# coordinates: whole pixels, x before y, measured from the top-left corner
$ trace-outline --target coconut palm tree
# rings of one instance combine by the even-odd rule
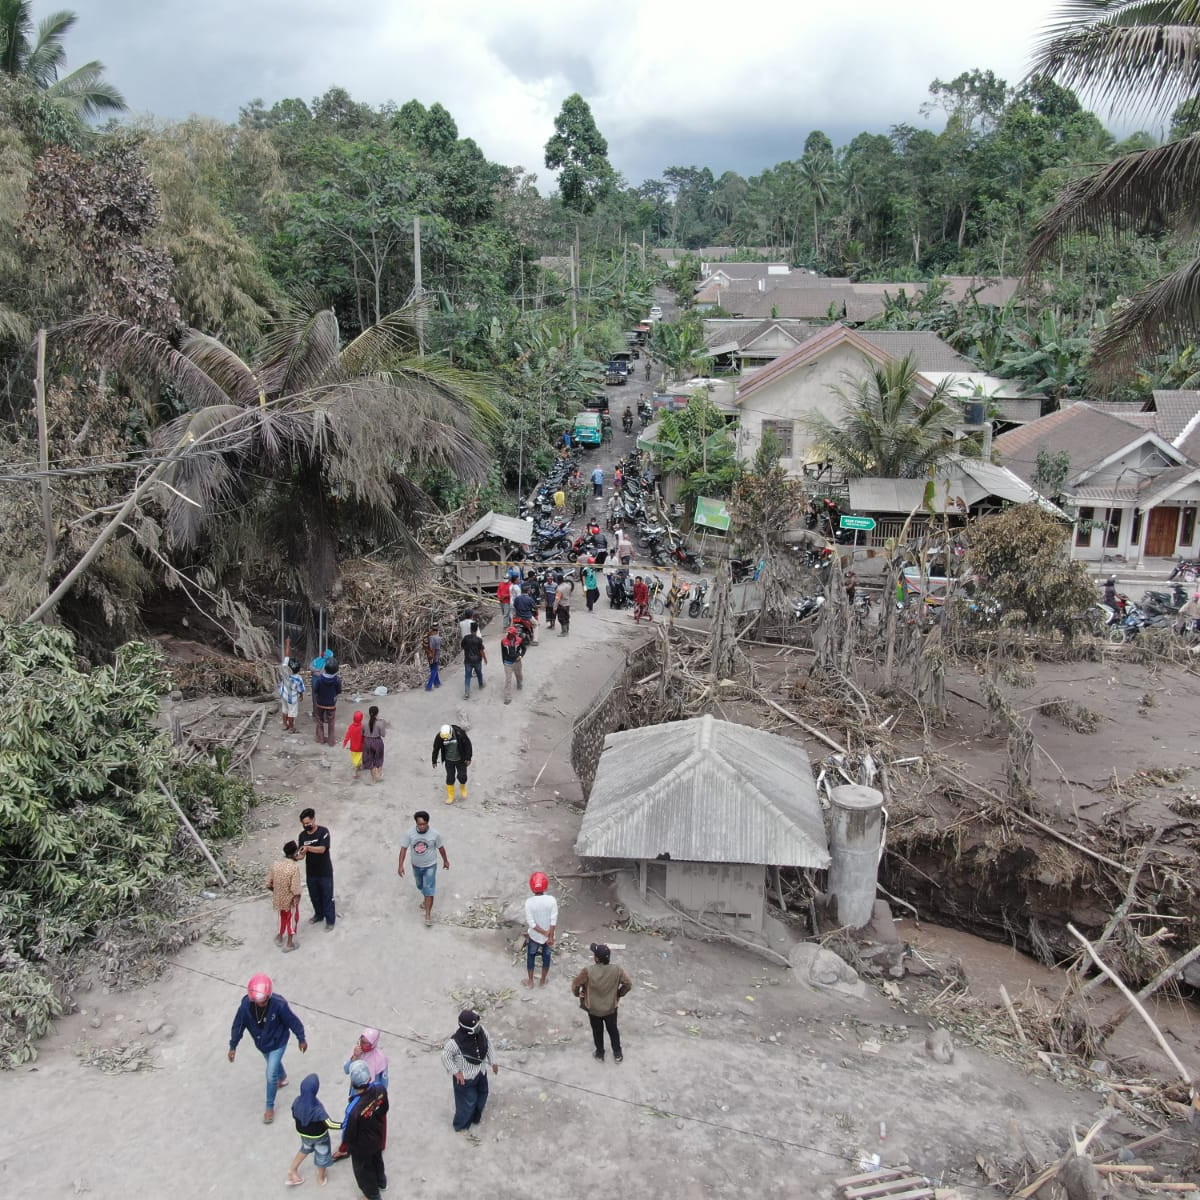
[[[447,466],[465,480],[480,481],[488,464],[473,427],[496,419],[488,385],[480,377],[417,354],[416,311],[410,307],[391,314],[343,347],[334,313],[311,302],[294,306],[275,326],[260,358],[248,363],[218,339],[188,330],[178,350],[153,331],[111,318],[86,316],[62,329],[95,359],[172,387],[187,410],[155,431],[154,442],[170,463],[163,475],[165,526],[171,544],[181,553],[203,551],[211,564],[243,565],[244,571],[269,563],[282,563],[294,589],[317,603],[326,599],[337,574],[339,536],[352,539],[368,531],[375,539],[412,543],[405,519],[421,496],[418,480],[426,467]]]
[[[65,36],[77,21],[77,14],[65,10],[52,13],[39,24],[35,35],[30,0],[0,0],[0,71],[12,77],[24,79],[53,102],[77,117],[90,118],[105,112],[123,111],[128,107],[120,92],[103,78],[104,65],[97,61],[92,61],[61,77],[60,72],[66,61]]]
[[[1180,104],[1200,97],[1200,0],[1065,0],[1036,52],[1031,78],[1050,78],[1067,87],[1083,88],[1144,115],[1165,118]],[[1194,235],[1200,224],[1200,134],[1193,134],[1154,148],[1125,155],[1067,186],[1050,212],[1037,224],[1031,246],[1030,265],[1036,269],[1064,239],[1078,233],[1123,235],[1168,227],[1183,235]],[[1200,338],[1200,258],[1194,258],[1183,267],[1147,286],[1122,306],[1096,340],[1092,366],[1107,372],[1133,365],[1135,356],[1170,349]]]
[[[814,449],[837,465],[849,477],[920,478],[933,466],[954,453],[970,452],[974,443],[954,440],[953,427],[962,420],[958,407],[946,399],[945,383],[937,387],[927,399],[919,384],[916,368],[910,356],[876,367],[868,376],[846,373],[843,386],[833,388],[842,403],[838,420],[819,413],[801,420],[814,440]]]

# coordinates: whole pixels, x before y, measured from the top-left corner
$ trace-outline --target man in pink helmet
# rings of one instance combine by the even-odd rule
[[[537,960],[541,958],[540,986],[545,987],[550,967],[558,916],[558,907],[556,898],[548,893],[549,880],[545,873],[538,871],[532,874],[529,881],[531,896],[524,902],[527,927],[526,963],[527,969],[526,987],[534,987],[534,971]]]
[[[290,1031],[295,1034],[301,1053],[308,1049],[303,1025],[282,996],[273,993],[273,984],[269,976],[259,973],[249,981],[246,996],[242,998],[232,1025],[228,1054],[229,1063],[234,1062],[238,1045],[244,1032],[248,1033],[266,1061],[266,1105],[263,1117],[263,1124],[273,1123],[276,1091],[288,1083],[282,1062]]]

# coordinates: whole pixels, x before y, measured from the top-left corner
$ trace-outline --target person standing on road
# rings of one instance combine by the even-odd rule
[[[511,603],[512,595],[512,582],[507,576],[499,582],[497,589],[497,601],[500,607],[502,627],[506,629],[511,625],[512,609]]]
[[[343,1143],[350,1155],[355,1181],[365,1200],[380,1200],[387,1183],[383,1152],[386,1146],[388,1095],[386,1088],[371,1082],[371,1070],[365,1062],[355,1062],[350,1074],[353,1093],[343,1124]]]
[[[336,660],[326,658],[322,671],[314,676],[313,688],[317,719],[316,732],[316,742],[334,746],[334,734],[337,700],[343,689]]]
[[[282,678],[278,691],[281,700],[282,718],[282,727],[285,732],[296,732],[295,720],[298,715],[300,700],[307,689],[299,670],[299,664],[295,658],[287,658],[282,665]]]
[[[323,655],[315,658],[311,664],[311,677],[312,685],[309,689],[312,716],[315,724],[319,722],[316,694],[316,682],[323,670],[327,659]]]
[[[288,1083],[282,1061],[290,1032],[295,1034],[300,1052],[305,1053],[308,1047],[303,1025],[282,996],[274,994],[272,979],[261,972],[252,977],[247,987],[247,995],[242,998],[232,1024],[227,1059],[232,1064],[235,1060],[237,1047],[243,1034],[247,1032],[266,1061],[266,1102],[262,1123],[272,1124],[277,1090]]]
[[[534,985],[534,972],[537,961],[541,959],[540,986],[545,986],[550,968],[558,917],[558,906],[556,898],[548,893],[549,880],[545,873],[538,871],[531,875],[529,885],[532,895],[525,901],[525,914],[527,926],[526,960],[527,972],[526,986],[532,989]]]
[[[523,667],[522,662],[526,649],[525,642],[518,629],[514,626],[507,630],[501,642],[500,649],[505,678],[503,701],[507,706],[511,701],[511,693],[514,680],[518,691],[523,688]]]
[[[292,1162],[285,1182],[289,1186],[298,1186],[304,1182],[298,1169],[310,1153],[314,1155],[318,1183],[324,1186],[327,1181],[327,1169],[333,1161],[330,1130],[341,1130],[341,1125],[331,1119],[318,1097],[320,1083],[318,1074],[307,1075],[302,1081],[299,1094],[293,1102],[291,1110],[296,1130],[300,1137],[300,1148]]]
[[[594,1057],[601,1062],[605,1059],[604,1034],[606,1029],[616,1063],[624,1061],[617,1021],[618,1002],[632,989],[632,982],[625,970],[612,964],[610,947],[601,943],[595,943],[590,946],[594,957],[594,964],[581,970],[572,983],[572,994],[580,998],[589,1016],[595,1046]]]
[[[429,676],[424,690],[430,691],[434,688],[441,686],[439,671],[441,654],[443,642],[436,625],[429,630],[426,640],[426,650],[429,667]]]
[[[360,776],[363,764],[364,738],[364,715],[361,710],[354,713],[343,741],[343,748],[349,749],[353,771],[352,782],[356,782]]]
[[[278,931],[275,937],[276,945],[283,946],[285,953],[297,949],[294,938],[297,931],[301,891],[299,860],[300,854],[297,842],[289,840],[283,847],[283,859],[272,864],[269,870],[265,887],[272,892],[273,906],[278,915]]]
[[[371,1071],[369,1082],[387,1088],[389,1084],[389,1059],[379,1048],[380,1030],[372,1028],[364,1028],[351,1053],[350,1057],[344,1064],[344,1073],[349,1076],[357,1062],[364,1062]]]
[[[411,847],[414,882],[421,895],[426,928],[432,926],[432,911],[436,890],[437,857],[440,852],[444,869],[449,870],[450,866],[441,835],[429,827],[429,813],[421,810],[414,813],[414,828],[406,835],[399,853],[398,864],[398,875],[403,877],[406,858]]]
[[[604,471],[602,467],[598,466],[593,471],[591,477],[593,485],[593,494],[595,498],[603,497]]]
[[[331,840],[329,830],[317,824],[314,809],[310,807],[301,811],[300,818],[303,829],[298,841],[305,863],[307,888],[315,912],[308,923],[315,924],[325,922],[327,932],[333,930],[335,923],[334,883],[331,856]]]
[[[455,779],[457,778],[462,800],[467,798],[468,769],[472,758],[472,747],[470,739],[465,730],[456,725],[447,724],[440,727],[433,744],[432,765],[436,768],[440,756],[446,768],[446,804],[453,804],[455,799]]]
[[[585,596],[588,613],[592,612],[595,604],[599,599],[598,576],[594,565],[590,564],[584,567],[583,577],[585,588]]]
[[[368,716],[363,733],[363,767],[369,771],[372,782],[381,781],[385,752],[384,741],[387,731],[386,723],[380,718],[378,706],[373,705],[368,708]]]
[[[452,1076],[455,1107],[453,1126],[455,1133],[461,1133],[480,1123],[488,1099],[489,1087],[487,1068],[491,1066],[493,1073],[498,1075],[499,1067],[495,1060],[490,1042],[477,1013],[468,1009],[459,1013],[457,1032],[445,1044],[442,1055],[442,1062],[447,1072]]]
[[[633,553],[633,546],[626,530],[623,525],[618,531],[617,546],[617,556],[620,563],[624,566],[630,565]]]
[[[483,641],[478,634],[478,624],[472,621],[467,635],[462,639],[461,646],[463,652],[464,672],[464,699],[470,699],[472,674],[476,675],[480,691],[485,687],[481,666],[487,663],[486,652]]]
[[[467,609],[459,623],[459,633],[460,639],[469,635],[472,623],[476,623],[476,618],[473,610]]]
[[[568,575],[561,579],[555,591],[554,598],[554,609],[560,628],[560,637],[568,637],[570,621],[570,606],[574,585],[573,579]]]
[[[634,583],[633,593],[634,609],[633,618],[636,624],[643,618],[650,619],[650,596],[648,584],[641,576],[636,576]]]

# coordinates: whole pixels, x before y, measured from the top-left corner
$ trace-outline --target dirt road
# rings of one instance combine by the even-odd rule
[[[1004,1151],[1009,1118],[1056,1133],[1093,1115],[1100,1098],[1027,1077],[1020,1069],[961,1049],[952,1065],[938,1066],[923,1054],[924,1026],[878,994],[866,1002],[836,1001],[801,988],[788,972],[730,948],[615,930],[609,893],[599,881],[559,880],[561,949],[546,990],[525,991],[511,931],[487,927],[486,913],[524,896],[530,870],[571,873],[580,796],[565,755],[572,720],[620,660],[635,631],[628,615],[577,603],[569,638],[543,635],[527,659],[527,685],[512,706],[502,705],[496,624],[488,632],[487,689],[463,702],[458,667],[449,667],[441,692],[392,695],[379,702],[390,727],[383,784],[350,783],[347,754],[314,745],[310,733],[265,738],[256,765],[266,790],[290,790],[295,802],[258,812],[264,826],[241,850],[245,860],[266,864],[298,829],[298,810],[311,803],[332,832],[339,922],[331,934],[304,924],[298,953],[278,951],[267,894],[231,906],[215,938],[192,945],[153,986],[127,994],[81,993],[81,1010],[60,1023],[32,1067],[0,1078],[6,1124],[0,1179],[9,1196],[121,1198],[135,1196],[254,1198],[279,1192],[296,1143],[288,1108],[304,1073],[317,1071],[331,1113],[345,1101],[343,1065],[362,1025],[378,1026],[391,1064],[389,1166],[394,1192],[436,1200],[469,1192],[495,1197],[560,1196],[626,1192],[669,1198],[828,1195],[830,1179],[853,1171],[864,1151],[941,1176],[971,1180],[977,1150]],[[290,1046],[285,1061],[291,1079],[271,1127],[263,1126],[263,1068],[247,1039],[232,1067],[225,1055],[231,1019],[250,975],[267,970],[306,1024],[309,1054]],[[451,1087],[437,1054],[465,1002],[479,1006],[502,1063],[477,1139],[451,1132]],[[625,1063],[593,1061],[588,1027],[567,987],[594,939],[627,944],[615,957],[632,973],[636,987],[621,1008]],[[435,928],[424,928],[411,878],[396,876],[397,847],[417,807],[428,808],[447,845],[452,870],[440,873]],[[443,720],[468,725],[476,747],[469,802],[445,806],[441,772],[429,768],[431,739]],[[153,1069],[110,1076],[80,1062],[79,1048],[145,1044]],[[356,1196],[348,1164],[336,1164],[324,1195]]]

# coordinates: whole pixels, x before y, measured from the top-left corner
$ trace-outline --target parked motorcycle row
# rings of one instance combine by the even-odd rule
[[[1107,633],[1109,641],[1117,644],[1134,641],[1143,630],[1177,630],[1190,639],[1200,638],[1200,621],[1191,619],[1181,622],[1180,611],[1187,602],[1188,593],[1181,583],[1173,583],[1170,591],[1150,589],[1144,593],[1140,603],[1134,603],[1125,593],[1117,593],[1095,606],[1096,618],[1093,630],[1099,634]],[[1177,567],[1170,579],[1186,578]],[[1110,589],[1115,581],[1110,580],[1108,585]]]
[[[702,559],[690,551],[684,538],[659,511],[652,514],[657,499],[652,487],[644,478],[641,452],[635,449],[617,464],[623,478],[622,487],[614,495],[610,504],[610,527],[615,531],[620,525],[631,531],[642,552],[638,556],[647,559],[662,567],[676,566],[682,569],[697,570],[703,567]]]

